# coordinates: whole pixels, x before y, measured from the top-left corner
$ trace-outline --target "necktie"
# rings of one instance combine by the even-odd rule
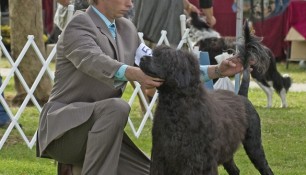
[[[109,29],[114,39],[115,39],[116,35],[116,28],[115,24],[111,24],[110,26],[109,24]]]

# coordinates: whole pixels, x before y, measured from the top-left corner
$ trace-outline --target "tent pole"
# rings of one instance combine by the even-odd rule
[[[236,5],[237,5],[236,22],[236,40],[238,43],[238,41],[242,36],[243,20],[243,0],[237,0]],[[235,93],[238,94],[240,83],[240,73],[239,73],[235,75]],[[236,47],[236,52],[237,50],[237,45]]]

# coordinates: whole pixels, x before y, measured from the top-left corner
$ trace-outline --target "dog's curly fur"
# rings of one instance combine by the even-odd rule
[[[206,91],[200,79],[200,73],[198,60],[189,52],[175,49],[168,46],[159,46],[154,49],[152,57],[146,56],[141,59],[140,68],[148,75],[166,80],[158,89],[159,95],[158,101],[154,115],[152,134],[152,160],[150,174],[153,175],[218,175],[217,165],[223,165],[226,170],[230,175],[239,174],[239,170],[235,164],[233,157],[240,144],[242,143],[250,159],[262,175],[271,175],[273,174],[267,162],[261,141],[261,132],[260,119],[255,109],[249,100],[244,97],[225,90]]]

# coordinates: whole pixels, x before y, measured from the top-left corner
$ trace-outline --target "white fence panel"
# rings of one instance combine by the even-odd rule
[[[28,40],[15,62],[14,62],[12,58],[5,47],[2,41],[2,36],[0,39],[0,46],[5,56],[10,63],[12,67],[9,73],[4,80],[1,86],[0,91],[1,95],[8,84],[11,78],[16,74],[22,85],[27,93],[25,98],[15,115],[14,116],[12,112],[4,98],[0,96],[1,103],[8,114],[11,120],[10,124],[6,130],[0,141],[0,149],[1,149],[8,137],[12,131],[14,126],[18,131],[25,142],[30,149],[33,147],[36,141],[36,136],[37,132],[36,131],[31,140],[27,138],[24,132],[18,123],[18,121],[25,109],[30,99],[31,100],[40,113],[42,109],[38,102],[33,94],[44,73],[47,71],[49,76],[53,79],[54,76],[48,66],[55,54],[55,47],[52,51],[48,58],[45,60],[34,41],[34,36],[29,34]],[[31,88],[29,88],[22,75],[18,69],[18,66],[24,57],[31,45],[39,59],[43,65],[34,82]]]

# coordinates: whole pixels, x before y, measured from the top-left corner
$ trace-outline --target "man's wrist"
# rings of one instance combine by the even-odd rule
[[[207,73],[208,71],[208,75],[210,79],[222,78],[223,76],[221,72],[220,73],[220,69],[218,65],[210,65],[208,68]]]
[[[222,75],[222,73],[220,71],[219,65],[215,67],[214,70],[214,71],[218,78],[222,78],[226,76]]]
[[[139,72],[142,72],[139,67],[132,66],[128,66],[125,73],[125,77],[126,77],[128,81],[138,81],[139,79]]]
[[[118,80],[123,81],[127,81],[127,79],[125,75],[126,70],[128,66],[129,65],[125,65],[125,64],[121,66],[115,74],[115,79]]]

